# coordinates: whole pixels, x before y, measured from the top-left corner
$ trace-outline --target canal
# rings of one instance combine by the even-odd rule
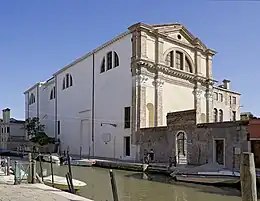
[[[218,201],[241,201],[240,194],[238,190],[227,188],[220,188],[201,185],[177,183],[168,177],[159,175],[143,175],[143,173],[139,173],[127,171],[114,170],[117,184],[120,201],[199,201],[203,200]],[[79,195],[98,201],[113,201],[112,196],[109,174],[109,170],[107,169],[92,167],[74,167],[72,169],[73,178],[86,182],[87,186],[81,188]],[[64,176],[68,171],[68,166],[59,166],[53,165],[55,175]],[[47,169],[48,175],[50,175],[50,164],[45,163],[42,168]],[[39,168],[37,166],[37,172],[39,172]]]

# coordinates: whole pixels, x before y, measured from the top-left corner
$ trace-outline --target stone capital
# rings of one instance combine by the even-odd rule
[[[143,75],[139,75],[135,77],[137,78],[136,81],[137,85],[145,84],[148,80],[149,78],[147,76]]]
[[[205,94],[207,99],[213,99],[213,91],[211,90],[206,90],[206,94]]]
[[[164,83],[165,82],[160,79],[158,79],[152,82],[153,86],[162,87]]]
[[[202,93],[202,90],[200,88],[196,88],[193,90],[193,94],[198,98],[200,98]]]

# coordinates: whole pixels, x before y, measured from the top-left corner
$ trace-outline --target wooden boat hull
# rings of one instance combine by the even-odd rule
[[[52,176],[44,177],[44,184],[45,184],[52,187],[59,189],[65,191],[69,191],[69,189],[66,178],[65,177],[61,177],[56,175],[54,175],[54,184],[52,184]],[[73,181],[73,186],[76,191],[79,191],[81,187],[86,186],[86,183],[75,179],[71,180]]]
[[[223,184],[224,185],[232,185],[237,184],[240,182],[240,178],[235,176],[214,175],[213,175],[176,175],[175,177],[177,181],[184,182],[194,183],[203,184],[219,185]]]
[[[48,185],[48,186],[56,188],[63,191],[69,191],[68,185],[60,184],[54,184],[54,187],[51,182],[45,182],[44,180],[44,184]],[[74,190],[77,191],[79,191],[81,186],[74,186]]]
[[[70,163],[72,166],[80,166],[89,167],[93,166],[96,162],[95,160],[81,159],[83,160],[71,160]],[[66,161],[65,160],[64,165],[67,165],[68,163],[68,161]]]

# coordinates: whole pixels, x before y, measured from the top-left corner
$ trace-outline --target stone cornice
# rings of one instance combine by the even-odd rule
[[[42,85],[45,83],[43,82],[39,82],[37,83],[25,91],[24,94],[28,93],[33,90],[37,87]]]
[[[240,93],[226,89],[221,87],[216,86],[212,86],[214,87],[212,88],[217,90],[226,92],[238,95],[242,95]]]
[[[162,26],[160,25],[156,25],[154,26],[139,22],[133,25],[128,28],[131,32],[138,31],[143,31],[153,35],[155,37],[163,38],[163,39],[175,44],[194,51],[195,49],[200,52],[204,55],[206,56],[207,55],[214,56],[217,52],[211,49],[207,48],[207,46],[198,38],[197,38],[192,34],[182,25],[178,24],[179,28],[178,30],[188,38],[188,41],[192,44],[188,44],[169,36],[165,33],[158,31],[160,30],[155,28],[158,27]],[[171,25],[171,26],[176,24],[168,24]],[[167,26],[167,24],[163,25],[166,26]]]
[[[212,84],[216,81],[205,77],[191,73],[187,72],[174,68],[168,66],[163,64],[157,64],[157,65],[153,62],[148,60],[142,59],[140,59],[136,61],[137,64],[142,66],[148,69],[151,73],[152,74],[158,70],[158,71],[163,73],[167,75],[172,75],[170,76],[176,77],[193,82],[199,82],[205,84]]]

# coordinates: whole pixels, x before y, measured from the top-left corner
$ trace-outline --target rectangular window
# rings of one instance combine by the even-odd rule
[[[236,111],[232,111],[232,120],[235,121],[236,121]]]
[[[131,143],[130,140],[130,136],[126,136],[128,137],[124,137],[125,152],[125,156],[130,156],[130,147]]]
[[[6,127],[6,133],[10,133],[10,127]]]
[[[236,105],[236,97],[233,97],[233,104]]]
[[[183,70],[182,61],[182,53],[177,51],[176,52],[176,68],[182,70]]]
[[[217,102],[218,98],[218,93],[216,92],[214,92],[214,100],[216,100]]]
[[[232,103],[232,96],[230,96],[230,106]]]
[[[124,128],[130,128],[130,107],[125,107],[124,112]]]
[[[113,51],[107,53],[107,70],[113,69],[112,68],[112,52]]]
[[[220,93],[219,96],[220,101],[223,102],[223,94]]]
[[[4,133],[4,128],[1,129],[2,133]]]
[[[60,121],[57,121],[57,133],[59,136],[60,132]]]

